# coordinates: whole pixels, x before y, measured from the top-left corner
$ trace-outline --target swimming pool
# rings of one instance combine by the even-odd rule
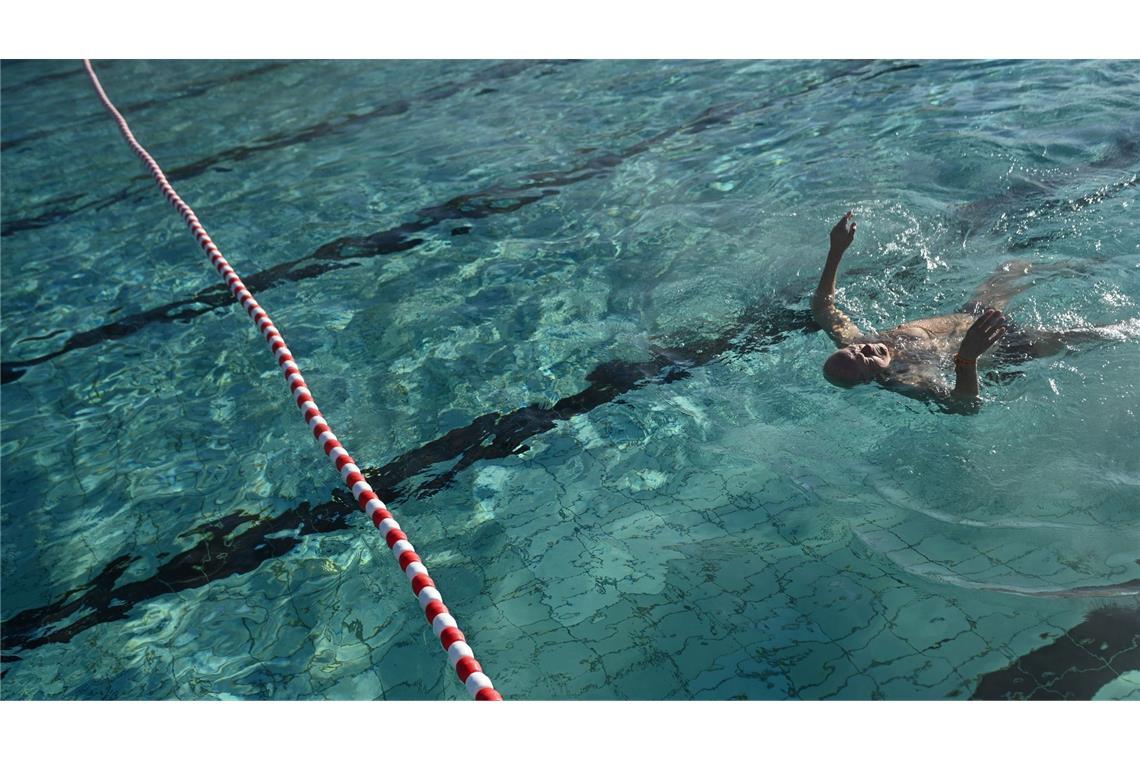
[[[1140,71],[1134,62],[96,61],[104,86],[285,335],[326,415],[416,544],[486,670],[507,699],[1138,698],[1140,694],[1140,455],[1136,437],[1140,236],[1136,228]],[[96,101],[77,62],[3,62],[3,111],[3,697],[8,699],[319,698],[466,699],[379,537],[337,483],[291,408],[275,365]],[[812,327],[808,299],[824,260],[828,228],[850,207],[861,229],[841,272],[841,302],[858,323],[883,326],[958,307],[996,265],[1016,259],[1057,265],[1010,305],[1020,323],[1039,326],[1115,325],[1103,341],[985,378],[981,413],[962,417],[870,388],[839,392],[819,372],[831,342]]]

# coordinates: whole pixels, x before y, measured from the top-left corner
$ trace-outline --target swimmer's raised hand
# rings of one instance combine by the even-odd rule
[[[958,357],[965,360],[973,361],[999,340],[1006,330],[1006,322],[1001,310],[988,309],[978,317],[968,330],[960,345]]]
[[[832,229],[830,235],[830,253],[842,254],[853,241],[856,229],[856,224],[852,222],[848,228],[848,223],[853,217],[853,212],[849,211]]]
[[[854,214],[849,211],[834,227],[830,233],[831,246],[812,301],[813,315],[820,326],[827,331],[840,346],[850,345],[862,337],[862,333],[854,324],[835,304],[836,278],[843,254],[853,240],[855,232],[855,223],[848,224]]]

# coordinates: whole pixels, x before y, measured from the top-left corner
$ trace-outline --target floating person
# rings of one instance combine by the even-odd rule
[[[879,333],[863,333],[835,303],[836,274],[843,255],[853,240],[857,229],[850,211],[831,229],[829,254],[812,301],[812,311],[816,321],[840,347],[823,363],[824,376],[839,387],[852,387],[874,380],[886,389],[924,400],[934,401],[957,410],[972,408],[979,395],[978,360],[985,352],[996,345],[993,355],[995,362],[1016,362],[1051,355],[1066,349],[1069,342],[1106,337],[1095,329],[1055,332],[1015,327],[1002,311],[1013,296],[1030,286],[1022,277],[1030,272],[1030,264],[1020,261],[1008,263],[988,278],[959,312],[910,321]],[[952,360],[955,370],[955,384],[950,387],[943,378],[940,368]]]

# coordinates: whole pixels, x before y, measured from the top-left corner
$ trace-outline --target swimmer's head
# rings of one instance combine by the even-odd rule
[[[824,376],[832,383],[841,387],[851,387],[872,380],[886,369],[892,361],[892,355],[885,343],[855,343],[833,352],[823,364]]]

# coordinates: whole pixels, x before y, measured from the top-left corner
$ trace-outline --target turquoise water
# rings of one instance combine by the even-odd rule
[[[288,339],[326,418],[398,516],[498,690],[512,699],[1140,698],[1140,459],[1136,420],[1140,349],[1140,237],[1135,212],[1140,154],[1140,69],[1135,62],[96,61],[105,88]],[[2,72],[2,571],[4,699],[330,698],[467,699],[377,532],[345,504],[339,481],[295,412],[271,356],[101,109],[76,61],[4,62]],[[994,267],[1016,259],[1050,265],[1008,309],[1022,325],[1054,329],[1109,325],[1102,340],[984,376],[981,412],[963,417],[878,389],[836,390],[819,373],[832,344],[811,326],[808,299],[824,260],[828,228],[850,207],[860,228],[840,274],[841,304],[862,325],[882,327],[959,307]]]

